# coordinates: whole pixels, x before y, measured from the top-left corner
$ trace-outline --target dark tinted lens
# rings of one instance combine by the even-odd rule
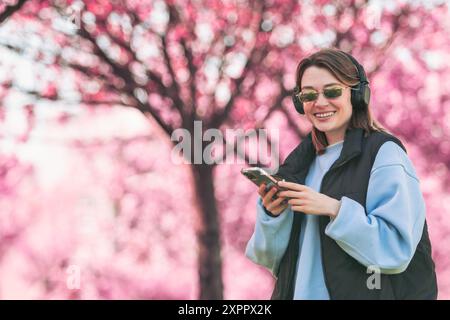
[[[326,98],[336,98],[341,96],[342,94],[342,88],[327,88],[329,89],[324,89],[323,93]]]
[[[316,92],[303,92],[305,93],[300,93],[300,97],[301,102],[310,102],[316,100],[318,97],[318,93]]]

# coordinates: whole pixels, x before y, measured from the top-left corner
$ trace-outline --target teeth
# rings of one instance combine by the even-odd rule
[[[315,116],[321,118],[323,118],[331,116],[336,112],[329,112],[327,113],[316,113]]]

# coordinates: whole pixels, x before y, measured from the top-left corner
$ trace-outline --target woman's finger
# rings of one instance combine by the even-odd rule
[[[281,204],[272,210],[272,212],[276,212],[274,213],[279,214],[282,212],[287,209],[288,205],[288,203],[283,201],[287,200],[285,199],[283,200]]]
[[[291,206],[292,210],[295,211],[300,212],[304,212],[306,208],[304,207],[306,206]]]
[[[287,202],[292,206],[304,205],[305,203],[305,201],[301,199],[291,199]]]
[[[280,191],[278,195],[282,197],[291,198],[299,198],[303,196],[304,196],[304,192],[294,191]]]
[[[262,197],[260,198],[264,198],[265,194],[266,194],[265,190],[266,188],[266,184],[264,183],[260,185],[258,189],[258,194]]]
[[[289,182],[283,181],[279,181],[277,184],[278,186],[292,190],[297,191],[303,191],[307,190],[308,187],[305,186],[300,184]]]
[[[267,208],[268,205],[272,202],[272,198],[277,190],[275,189],[277,188],[271,188],[269,192],[266,193],[263,199],[263,205]]]
[[[271,206],[274,208],[278,207],[284,200],[286,198],[280,197],[276,198],[271,204]]]

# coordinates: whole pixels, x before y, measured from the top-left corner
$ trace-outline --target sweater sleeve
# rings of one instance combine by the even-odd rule
[[[266,214],[262,204],[262,200],[259,196],[256,207],[257,215],[254,231],[246,247],[246,256],[255,263],[266,267],[275,277],[276,275],[281,259],[288,245],[293,219],[293,213],[289,206],[278,217],[272,217]]]
[[[380,148],[371,171],[368,188],[365,208],[355,201],[347,197],[342,197],[340,210],[336,218],[330,221],[325,231],[327,235],[335,240],[342,249],[366,267],[372,266],[379,268],[382,273],[389,274],[401,273],[406,269],[414,254],[421,237],[425,220],[425,203],[420,189],[420,185],[414,167],[404,151],[396,144],[392,142],[386,142]]]

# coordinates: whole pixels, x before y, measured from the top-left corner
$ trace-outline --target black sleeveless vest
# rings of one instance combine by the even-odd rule
[[[399,274],[388,275],[382,273],[380,289],[368,289],[367,281],[371,274],[367,272],[367,268],[345,252],[334,240],[325,234],[325,229],[330,220],[328,216],[319,217],[322,260],[325,282],[331,299],[437,299],[437,284],[434,263],[431,256],[431,246],[428,234],[426,221],[424,226],[423,233],[414,255],[406,270]],[[324,176],[320,192],[338,200],[345,196],[358,202],[365,208],[368,185],[371,169],[379,149],[384,142],[393,141],[406,151],[402,143],[394,136],[381,132],[373,132],[367,135],[363,129],[348,129],[345,138],[343,148],[339,157]],[[293,299],[300,236],[302,213],[295,213],[289,243],[281,261],[277,274],[277,280],[271,299]],[[276,173],[288,181],[304,184],[310,166],[315,156],[315,152],[310,133],[290,155]]]

